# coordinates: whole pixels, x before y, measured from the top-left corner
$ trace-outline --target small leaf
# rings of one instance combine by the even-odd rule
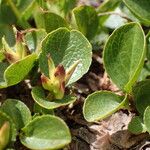
[[[35,87],[33,88],[31,93],[34,100],[39,105],[44,108],[48,109],[52,109],[57,108],[62,106],[67,105],[74,102],[76,99],[76,98],[70,95],[67,95],[63,97],[63,98],[59,100],[55,100],[51,101],[47,98],[46,97],[44,91],[41,87]]]
[[[28,20],[35,10],[35,9],[37,5],[36,4],[36,0],[32,0],[32,1],[29,0],[30,4],[29,2],[28,6],[26,6],[24,11],[22,12],[21,17],[23,20]],[[25,1],[24,0],[24,2],[25,2]]]
[[[136,105],[136,107],[139,113],[143,115],[145,110],[147,107],[148,106],[150,105],[150,80],[147,79],[147,80],[142,81],[136,84],[133,88],[133,93]]]
[[[0,87],[1,87],[2,83],[6,82],[4,80],[4,73],[7,68],[9,65],[7,62],[0,62]]]
[[[16,84],[23,80],[32,68],[34,65],[35,59],[36,61],[37,56],[36,54],[32,54],[30,55],[19,61],[18,61],[15,63],[11,65],[5,70],[4,74],[4,78],[7,86],[15,85]]]
[[[118,5],[121,1],[122,0],[104,0],[104,1],[97,9],[97,10],[99,13],[102,12],[108,12],[114,10]]]
[[[12,99],[8,99],[2,104],[1,109],[4,112],[12,119],[16,126],[17,130],[21,129],[22,128],[28,123],[30,122],[32,117],[31,118],[31,113],[28,107],[22,102],[18,100]]]
[[[46,38],[43,40],[42,45],[42,51],[39,57],[39,62],[41,71],[48,77],[49,75],[49,71],[47,59],[47,56],[49,53],[56,66],[60,64],[62,64],[66,70],[71,66],[77,61],[80,61],[74,72],[69,81],[68,84],[70,84],[76,81],[84,75],[88,70],[91,63],[92,53],[92,49],[91,45],[85,37],[79,31],[73,30],[70,31],[65,28],[60,28],[48,34]]]
[[[45,30],[43,29],[37,29],[33,31],[27,33],[24,38],[25,38],[25,42],[26,42],[28,47],[31,52],[35,52],[39,53],[41,50],[41,44],[42,40],[46,37],[47,34]]]
[[[83,113],[84,117],[87,121],[92,122],[97,120],[101,120],[109,116],[113,113],[120,109],[120,108],[124,108],[124,106],[126,102],[126,97],[119,96],[113,93],[106,91],[97,91],[99,92],[95,92],[87,97],[85,100],[85,102],[83,108]]]
[[[68,29],[68,25],[66,21],[60,16],[54,13],[46,11],[38,10],[37,11],[34,15],[36,26],[39,28],[43,28],[45,29],[47,33],[49,33],[54,30],[60,27],[67,27]]]
[[[12,142],[16,141],[17,130],[16,129],[15,125],[12,120],[8,115],[1,111],[0,112],[0,126],[1,128],[3,124],[8,121],[10,125],[10,136],[9,134],[10,140],[9,138],[10,141],[8,142],[12,141]]]
[[[46,109],[42,107],[36,103],[34,105],[34,113],[37,114],[45,115],[46,114],[54,115],[54,110],[52,109]]]
[[[142,22],[147,25],[150,25],[150,10],[149,12],[150,6],[150,1],[148,0],[141,0],[143,1],[139,0],[123,0],[123,1],[125,4],[136,17]]]
[[[98,25],[98,17],[96,12],[94,8],[90,6],[79,6],[81,7],[76,7],[73,11],[73,12],[75,16],[76,22],[80,31],[89,39],[92,39],[95,35],[97,31],[99,23]]]
[[[128,130],[134,134],[140,134],[146,132],[146,128],[142,121],[141,120],[139,116],[135,116],[131,121],[128,126]]]
[[[0,33],[0,50],[2,47],[2,37],[5,37],[6,40],[9,45],[12,46],[15,44],[15,36],[13,30],[13,28],[9,25],[5,24],[1,24],[0,22],[0,30],[1,28]],[[1,11],[0,14],[1,16]],[[1,17],[0,19],[1,21]]]
[[[27,148],[39,150],[44,150],[49,149],[47,150],[59,149],[70,143],[71,139],[71,136],[68,128],[64,121],[57,117],[49,115],[44,115],[41,117],[37,117],[32,121],[25,127],[22,129],[22,133],[20,135],[20,139],[22,144],[26,146]]]
[[[105,46],[103,60],[104,58],[104,63],[106,71],[112,80],[118,87],[127,92],[131,92],[132,87],[136,80],[137,80],[143,66],[146,51],[145,46],[145,38],[144,33],[141,27],[138,23],[130,23],[120,27],[120,28],[114,31],[108,40]]]
[[[120,4],[121,0],[104,0],[102,4],[99,4],[101,5],[97,8],[97,12],[100,14],[101,13],[109,12],[115,10],[116,7]],[[99,16],[99,21],[100,25],[103,25],[105,21],[106,21],[109,16],[110,15],[102,15],[104,16]]]
[[[148,132],[150,133],[150,106],[149,106],[145,109],[144,116],[144,125],[145,125]]]

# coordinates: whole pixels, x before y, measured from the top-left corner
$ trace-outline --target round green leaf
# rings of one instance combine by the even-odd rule
[[[145,125],[148,132],[150,133],[150,106],[148,106],[145,111],[144,114],[144,125]]]
[[[37,56],[36,54],[32,54],[28,56],[23,59],[12,64],[5,70],[4,75],[4,81],[5,79],[4,87],[6,87],[14,85],[18,83],[23,80],[32,68],[34,65],[35,59],[36,61]],[[3,88],[3,85],[0,85],[0,88]]]
[[[66,95],[62,98],[64,99],[59,100],[55,100],[51,101],[46,98],[45,95],[44,90],[40,87],[35,87],[33,88],[31,93],[33,98],[36,103],[42,107],[43,107],[47,109],[52,109],[57,108],[62,106],[67,105],[74,102],[76,99],[76,98],[70,95]]]
[[[64,28],[60,28],[48,34],[48,36],[43,40],[42,45],[42,51],[40,56],[39,57],[40,68],[43,73],[44,73],[47,77],[49,73],[48,68],[47,55],[50,54],[56,66],[61,63],[62,64],[63,64],[66,70],[71,66],[77,61],[80,61],[74,72],[69,81],[68,84],[70,84],[76,81],[84,75],[88,70],[91,63],[92,57],[92,49],[91,45],[85,37],[79,32],[75,30],[73,30],[69,31],[68,29]]]
[[[150,8],[150,1],[148,0],[123,0],[123,1],[125,4],[136,17],[142,22],[147,25],[150,25],[150,10],[149,12]]]
[[[99,23],[98,22],[98,18],[97,13],[93,7],[89,6],[79,6],[81,7],[76,7],[73,11],[73,12],[75,16],[76,22],[80,31],[89,39],[92,39],[95,35],[97,31]]]
[[[128,130],[134,134],[140,134],[146,132],[146,128],[144,124],[142,122],[139,116],[135,116],[131,121],[128,126]]]
[[[32,117],[31,118],[31,113],[28,107],[22,102],[18,100],[12,99],[7,99],[3,104],[2,103],[1,110],[7,114],[13,121],[15,123],[16,127],[18,130],[22,128],[28,123],[31,121]]]
[[[38,10],[37,11],[34,15],[36,26],[39,28],[44,28],[46,31],[48,33],[61,27],[67,27],[68,29],[68,25],[66,21],[60,16],[54,13],[46,11],[42,11],[40,10],[42,9]]]
[[[143,31],[141,27],[138,23],[130,23],[120,27],[120,28],[114,31],[108,40],[105,46],[103,59],[104,57],[104,63],[106,71],[112,80],[118,87],[127,92],[131,92],[132,87],[135,82],[137,79],[143,66],[146,51],[145,46],[145,36]]]
[[[57,117],[49,115],[44,115],[41,117],[37,117],[26,126],[22,129],[22,133],[20,135],[20,139],[22,144],[31,149],[42,150],[50,150],[57,149],[61,148],[70,143],[71,139],[71,136],[68,128],[64,121]]]
[[[106,91],[97,91],[99,92],[95,92],[87,97],[85,100],[85,102],[83,108],[83,113],[84,117],[87,121],[92,122],[94,121],[103,119],[109,116],[116,111],[124,107],[126,100],[126,96],[125,98],[117,95],[113,93]]]
[[[139,113],[143,115],[145,110],[147,107],[148,106],[150,105],[150,80],[146,79],[148,80],[142,81],[136,84],[133,88],[133,94],[135,99],[136,107]]]
[[[0,111],[0,127],[2,127],[2,126],[7,120],[10,124],[10,132],[11,130],[10,135],[10,141],[14,141],[12,142],[16,141],[16,139],[17,131],[14,123],[10,117],[6,114],[4,112]]]

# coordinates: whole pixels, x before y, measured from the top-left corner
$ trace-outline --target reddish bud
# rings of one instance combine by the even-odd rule
[[[43,83],[47,83],[49,80],[43,73],[41,76],[41,82]]]
[[[60,80],[61,81],[63,81],[65,78],[65,70],[63,66],[64,65],[58,65],[56,68],[54,75],[54,76]]]
[[[17,31],[16,36],[16,42],[23,42],[23,34],[21,32]]]
[[[6,58],[9,63],[16,63],[14,62],[18,61],[18,57],[13,55],[13,54],[5,52],[4,54]]]

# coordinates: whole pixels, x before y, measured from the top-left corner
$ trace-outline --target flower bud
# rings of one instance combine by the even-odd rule
[[[10,134],[10,123],[9,122],[5,122],[0,129],[0,150],[2,150],[6,147],[9,142]]]

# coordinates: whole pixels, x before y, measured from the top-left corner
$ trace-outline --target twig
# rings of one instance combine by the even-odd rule
[[[113,15],[117,15],[129,21],[130,22],[132,22],[132,20],[123,14],[115,12],[106,12],[102,13],[99,13],[98,16],[102,16]]]

